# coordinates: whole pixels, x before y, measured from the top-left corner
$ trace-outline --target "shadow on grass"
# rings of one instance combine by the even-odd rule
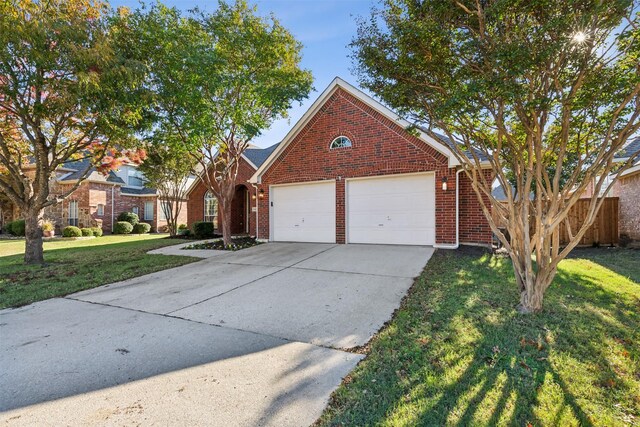
[[[318,423],[322,425],[465,425],[606,425],[632,423],[640,418],[640,351],[635,344],[640,338],[640,303],[636,284],[602,266],[579,259],[565,261],[546,297],[544,311],[538,315],[522,316],[513,309],[518,297],[509,260],[480,253],[440,251],[436,254],[414,286],[391,325],[376,338],[368,357],[333,396],[329,407]],[[639,253],[625,252],[617,255],[634,258]]]

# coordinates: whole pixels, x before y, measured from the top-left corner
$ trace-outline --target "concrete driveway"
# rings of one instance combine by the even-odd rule
[[[429,247],[269,243],[234,253],[211,251],[199,255],[206,258],[199,262],[17,309],[0,311],[0,421],[18,425],[106,424],[237,425],[309,425],[320,415],[331,393],[363,357],[348,350],[365,344],[389,318],[434,251]]]

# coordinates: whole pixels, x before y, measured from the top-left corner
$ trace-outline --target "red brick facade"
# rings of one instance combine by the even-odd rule
[[[471,179],[463,172],[459,172],[459,242],[463,244],[465,243],[480,244],[492,244],[492,230],[483,212],[476,193],[473,189]],[[492,174],[491,170],[485,170],[484,172],[487,180],[491,181]],[[486,206],[490,206],[490,202],[488,197],[484,195],[484,202]]]
[[[60,233],[63,228],[69,225],[69,205],[71,201],[78,201],[78,227],[89,227],[101,225],[103,230],[107,233],[111,231],[112,224],[111,220],[112,214],[112,199],[118,201],[120,193],[120,187],[112,184],[85,181],[69,196],[62,202],[45,210],[45,218],[53,220],[56,224],[56,233]],[[52,189],[52,193],[58,189],[62,191],[68,190],[73,184],[59,184]],[[98,205],[103,205],[103,215],[98,215]],[[117,216],[117,206],[115,210]]]
[[[247,234],[255,236],[255,212],[252,211],[256,205],[256,201],[254,200],[255,190],[248,182],[249,178],[254,174],[255,170],[250,164],[241,158],[236,181],[236,194],[233,201],[232,207],[231,232],[234,234]],[[187,223],[190,228],[194,222],[204,221],[204,197],[208,190],[205,184],[199,178],[190,190],[187,196],[188,200],[188,214]]]
[[[447,157],[385,116],[346,91],[339,87],[321,108],[298,133],[279,156],[262,175],[260,187],[266,196],[260,200],[259,213],[259,238],[269,239],[269,185],[325,180],[336,180],[336,239],[338,243],[345,243],[345,178],[434,171],[436,186],[435,196],[436,244],[451,245],[456,244],[456,168],[449,168]],[[491,232],[480,208],[477,198],[465,191],[460,197],[465,199],[461,205],[470,219],[463,221],[460,233],[467,242],[487,244],[491,242]],[[329,150],[330,142],[340,134],[350,138],[353,144],[351,148]],[[445,192],[439,187],[443,177],[447,178],[449,188]]]
[[[78,201],[78,227],[93,227],[101,222],[104,233],[112,232],[112,219],[117,222],[117,217],[120,213],[133,211],[136,206],[141,222],[149,223],[154,231],[158,231],[161,226],[166,225],[166,221],[159,220],[160,207],[158,197],[154,195],[141,197],[122,194],[121,186],[105,183],[89,181],[85,181],[64,201],[46,210],[45,216],[56,222],[56,230],[59,234],[65,226],[69,225],[69,206],[72,201]],[[150,202],[153,206],[153,216],[149,219],[145,219],[145,212],[146,202]],[[68,189],[72,184],[59,184],[54,188],[62,190]],[[181,215],[186,223],[186,205],[184,211]],[[99,205],[103,205],[103,214],[99,214]]]

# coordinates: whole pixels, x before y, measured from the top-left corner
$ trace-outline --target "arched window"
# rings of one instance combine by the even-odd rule
[[[204,222],[211,222],[214,224],[214,228],[217,229],[218,227],[217,221],[218,219],[218,202],[216,197],[209,190],[204,197]]]
[[[350,139],[345,136],[339,136],[333,140],[330,145],[330,149],[343,148],[347,148],[352,147],[352,143]]]

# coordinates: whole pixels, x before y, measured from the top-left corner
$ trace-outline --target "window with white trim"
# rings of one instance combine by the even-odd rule
[[[153,220],[154,216],[154,207],[155,203],[151,201],[147,201],[144,205],[144,220]]]
[[[135,207],[132,207],[131,212],[137,215],[139,215],[139,208],[137,206],[133,206]]]
[[[104,216],[104,205],[102,204],[98,204],[96,210],[96,215],[99,216]]]
[[[69,202],[68,215],[68,224],[71,226],[78,226],[78,215],[79,217],[78,201],[74,200],[70,200]]]
[[[345,136],[338,136],[332,141],[330,145],[330,149],[344,148],[348,148],[352,147],[352,143],[350,139]]]
[[[214,228],[217,229],[218,227],[217,221],[218,219],[218,202],[216,197],[210,191],[205,194],[204,199],[204,215],[203,220],[206,222],[211,222],[214,224]]]

